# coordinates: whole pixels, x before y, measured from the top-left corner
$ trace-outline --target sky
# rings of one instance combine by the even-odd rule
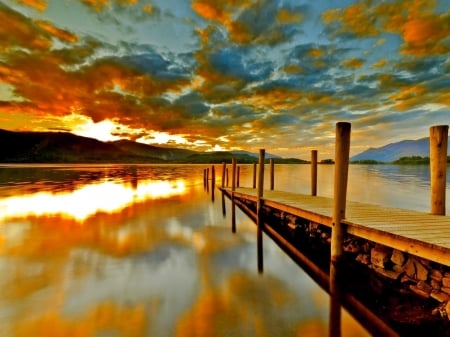
[[[321,0],[0,0],[0,128],[21,131],[65,131],[106,141],[125,138],[144,143],[168,145],[200,151],[227,150],[244,150],[256,152],[261,148],[276,155],[309,159],[311,149],[317,149],[320,157],[330,157],[334,152],[335,124],[339,121],[352,123],[351,154],[405,139],[416,139],[429,136],[429,126],[450,124],[450,3],[445,0],[387,0],[383,1]]]

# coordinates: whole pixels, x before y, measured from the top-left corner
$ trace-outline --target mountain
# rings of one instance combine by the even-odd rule
[[[230,162],[233,157],[240,163],[252,163],[257,161],[259,155],[243,151],[231,152],[227,151],[209,152],[198,152],[184,149],[165,147],[160,147],[138,143],[128,140],[122,140],[111,142],[102,142],[95,139],[79,136],[66,132],[15,132],[0,129],[0,163],[213,163]],[[301,160],[292,158],[284,159],[270,154],[270,158],[276,158],[276,163],[301,163]]]
[[[252,157],[258,158],[259,157],[259,153],[254,153],[246,151],[232,151],[232,154],[235,155],[246,155]],[[265,153],[265,158],[268,159],[281,159],[281,157],[279,156],[268,153]]]
[[[404,140],[399,142],[393,143],[377,148],[371,148],[365,151],[350,158],[351,161],[372,160],[383,162],[391,162],[396,160],[402,157],[419,156],[424,157],[429,157],[429,137],[416,140]],[[450,146],[448,151],[450,154]]]
[[[30,163],[55,162],[70,163],[111,162],[134,162],[138,161],[151,162],[157,162],[158,158],[144,158],[122,150],[113,144],[109,143],[105,143],[91,138],[78,136],[65,132],[14,132],[0,129],[0,162],[19,162]]]
[[[197,153],[197,152],[189,150],[176,148],[157,147],[128,140],[117,140],[119,141],[109,142],[121,150],[127,153],[142,157],[151,157],[158,158],[165,161],[179,161]]]

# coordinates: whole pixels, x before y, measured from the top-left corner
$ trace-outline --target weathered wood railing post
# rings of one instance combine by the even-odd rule
[[[446,182],[448,135],[449,125],[441,125],[439,126],[432,126],[430,129],[430,161],[431,207],[431,214],[438,215],[446,215]]]
[[[318,151],[316,150],[312,150],[311,153],[311,194],[312,196],[316,196],[317,194],[317,167]]]
[[[253,188],[256,188],[256,178],[257,172],[256,167],[257,169],[257,164],[255,163],[253,163]]]
[[[216,166],[212,165],[211,170],[211,198],[214,203],[215,195],[215,167]]]
[[[236,158],[232,158],[232,185],[231,202],[231,206],[232,228],[232,232],[235,233],[236,231],[236,208],[235,204],[234,195],[236,188]]]
[[[270,160],[270,190],[274,190],[274,160],[272,157]]]
[[[225,186],[226,167],[226,163],[224,161],[222,164],[222,177],[221,181],[222,195],[222,212],[224,217],[226,216],[225,199],[225,194],[223,190]]]
[[[262,201],[263,196],[264,182],[264,170],[265,150],[260,148],[259,155],[259,164],[257,196],[257,262],[258,272],[261,273],[263,272],[263,248],[262,235],[264,223],[262,212],[263,200]]]
[[[335,161],[334,178],[334,191],[333,210],[331,244],[330,282],[330,311],[329,336],[337,337],[341,337],[341,292],[340,288],[341,284],[340,270],[341,258],[342,260],[344,229],[341,222],[345,217],[348,174],[350,140],[351,123],[339,122],[336,126]]]

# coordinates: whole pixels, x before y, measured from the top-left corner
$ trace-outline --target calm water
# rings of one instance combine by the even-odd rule
[[[203,186],[203,165],[181,166],[174,165],[160,166],[156,165],[128,166],[124,165],[94,166],[73,165],[69,166],[0,167],[0,336],[46,336],[125,336],[323,336],[327,334],[328,296],[296,265],[268,239],[264,240],[264,275],[258,275],[256,265],[256,227],[241,212],[237,211],[237,234],[230,233],[230,218],[223,218],[219,193],[214,204]],[[428,166],[350,166],[348,199],[427,211],[429,207]],[[309,193],[309,165],[281,165],[276,167],[276,189]],[[319,195],[332,196],[333,166],[319,166]],[[350,316],[343,313],[343,336],[369,336]],[[241,166],[241,186],[251,186],[252,166]]]

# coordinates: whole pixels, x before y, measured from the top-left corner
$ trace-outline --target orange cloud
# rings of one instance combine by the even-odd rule
[[[402,25],[403,40],[406,41],[402,51],[407,54],[413,54],[419,56],[425,56],[431,54],[442,54],[450,52],[450,44],[445,44],[444,40],[450,38],[450,13],[443,15],[432,15],[408,18]]]
[[[277,14],[277,19],[280,23],[287,24],[296,23],[300,22],[303,18],[302,14],[297,12],[293,12],[286,9],[280,9]]]
[[[450,23],[450,12],[438,13],[436,1],[419,0],[415,1],[399,0],[387,3],[382,2],[375,5],[368,1],[364,0],[343,9],[332,9],[325,11],[322,15],[322,20],[329,28],[331,36],[336,36],[350,33],[359,38],[372,37],[378,36],[384,31],[395,33],[401,36],[404,42],[402,49],[403,53],[418,56],[426,56],[432,54],[442,54],[450,52],[450,46],[445,42],[450,36],[449,21]]]
[[[25,5],[37,9],[35,10],[43,11],[47,9],[47,0],[16,0],[16,2],[20,3]]]
[[[30,49],[39,49],[44,50],[49,48],[52,43],[48,36],[46,36],[38,26],[21,14],[8,8],[4,8],[0,12],[0,51],[6,52],[13,48],[20,47]]]
[[[377,61],[377,62],[372,65],[373,68],[381,68],[383,67],[388,63],[387,58],[381,58],[381,59]]]
[[[108,0],[81,0],[81,2],[98,12],[103,10],[104,9],[109,5],[110,1]]]
[[[351,58],[341,62],[341,65],[345,67],[353,69],[357,69],[361,68],[364,64],[364,60],[363,60],[359,58]]]
[[[36,22],[38,26],[42,28],[45,31],[49,33],[53,36],[63,41],[73,43],[78,41],[78,37],[74,34],[66,30],[60,29],[56,27],[50,23],[46,21],[41,20],[37,20]]]

